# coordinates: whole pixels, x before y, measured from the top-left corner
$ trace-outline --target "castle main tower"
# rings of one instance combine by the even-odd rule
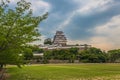
[[[61,31],[56,31],[56,33],[53,40],[53,44],[59,46],[66,46],[67,40],[63,32]]]

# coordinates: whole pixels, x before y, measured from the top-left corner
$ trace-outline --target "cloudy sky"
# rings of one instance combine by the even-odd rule
[[[34,15],[36,16],[44,14],[45,12],[49,12],[49,15],[47,19],[40,23],[39,28],[40,31],[42,35],[41,39],[49,38],[53,38],[54,34],[55,34],[56,30],[62,30],[66,36],[68,40],[68,44],[90,44],[95,47],[100,48],[104,50],[114,49],[116,48],[120,48],[120,7],[120,0],[26,0],[32,3],[32,5],[31,7],[33,10]],[[16,0],[11,0],[12,5],[15,5],[15,1],[18,1]]]

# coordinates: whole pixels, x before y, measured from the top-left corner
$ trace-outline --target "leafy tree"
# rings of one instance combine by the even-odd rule
[[[39,50],[39,47],[34,45],[35,46],[28,46],[28,48],[32,49],[33,52],[35,52]]]
[[[78,50],[80,49],[77,48],[70,48],[69,51],[71,54],[76,54],[77,55],[78,54]]]
[[[43,53],[45,51],[42,49],[38,47],[40,46],[28,46],[28,48],[32,49],[32,52]]]
[[[51,38],[48,38],[44,40],[44,44],[47,44],[52,45],[52,41]]]
[[[38,52],[39,53],[43,53],[45,51],[43,49],[39,49]]]
[[[33,57],[33,53],[31,49],[30,48],[26,48],[24,51],[24,55],[23,53],[25,60],[31,60]]]
[[[45,14],[41,16],[38,16],[34,17],[32,13],[32,10],[30,8],[31,3],[24,1],[26,0],[22,0],[18,2],[17,3],[17,7],[16,5],[15,9],[10,9],[8,5],[10,3],[4,0],[1,0],[0,7],[0,65],[2,69],[3,65],[8,64],[15,64],[19,66],[22,62],[22,58],[18,55],[22,53],[23,53],[26,47],[24,47],[28,44],[26,43],[29,43],[38,39],[37,37],[40,36],[40,35],[37,28],[40,22],[45,19],[47,18],[48,13]]]
[[[51,55],[52,51],[48,50],[47,49],[44,53],[44,59],[43,63],[49,63],[48,59],[49,61],[51,59]]]
[[[33,54],[32,49],[28,48],[25,48],[23,55],[24,59],[24,63],[29,63],[32,58],[33,60]]]
[[[87,50],[88,53],[93,54],[101,54],[102,52],[100,49],[93,47],[89,48]]]
[[[53,59],[51,60],[70,60],[68,61],[73,63],[76,58],[76,57],[78,54],[78,49],[76,48],[71,48],[69,49],[63,49],[55,50],[57,49],[49,51],[45,51],[44,56],[45,60],[44,58],[45,61]]]
[[[107,57],[106,54],[99,49],[97,48],[92,47],[86,50],[81,51],[79,54],[79,60],[82,62],[88,62],[92,63],[105,62],[107,61]]]
[[[69,58],[69,62],[72,62],[72,64],[77,57],[78,53],[78,48],[70,48],[69,51],[69,56],[68,54]]]
[[[69,59],[68,54],[69,54],[69,50],[65,49],[61,49],[60,51],[59,49],[59,55],[58,59],[63,60],[68,60]]]
[[[110,62],[115,62],[120,59],[120,49],[116,49],[118,50],[110,50],[108,51],[109,57]]]

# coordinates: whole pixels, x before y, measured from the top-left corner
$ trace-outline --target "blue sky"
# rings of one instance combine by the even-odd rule
[[[46,38],[53,38],[54,34],[55,34],[56,30],[63,30],[68,40],[68,44],[91,44],[92,46],[100,48],[104,50],[119,48],[120,48],[120,41],[119,43],[120,37],[119,39],[120,31],[120,0],[26,0],[32,3],[31,7],[35,16],[44,14],[45,12],[49,12],[48,18],[39,24],[39,29],[42,35],[42,40]],[[11,0],[12,6],[14,5],[16,0]]]

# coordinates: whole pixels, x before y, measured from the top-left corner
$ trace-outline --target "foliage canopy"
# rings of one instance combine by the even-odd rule
[[[17,3],[17,7],[16,5],[15,9],[10,9],[8,5],[9,3],[9,1],[2,0],[0,4],[0,64],[1,66],[5,64],[15,64],[20,65],[22,59],[20,59],[22,58],[18,55],[24,53],[24,51],[26,47],[27,43],[29,43],[35,40],[37,40],[37,37],[40,36],[39,32],[37,28],[40,22],[45,19],[47,18],[48,13],[45,14],[41,16],[36,16],[34,17],[31,8],[30,10],[31,3],[29,2],[24,1],[26,0],[22,0],[18,2]]]

